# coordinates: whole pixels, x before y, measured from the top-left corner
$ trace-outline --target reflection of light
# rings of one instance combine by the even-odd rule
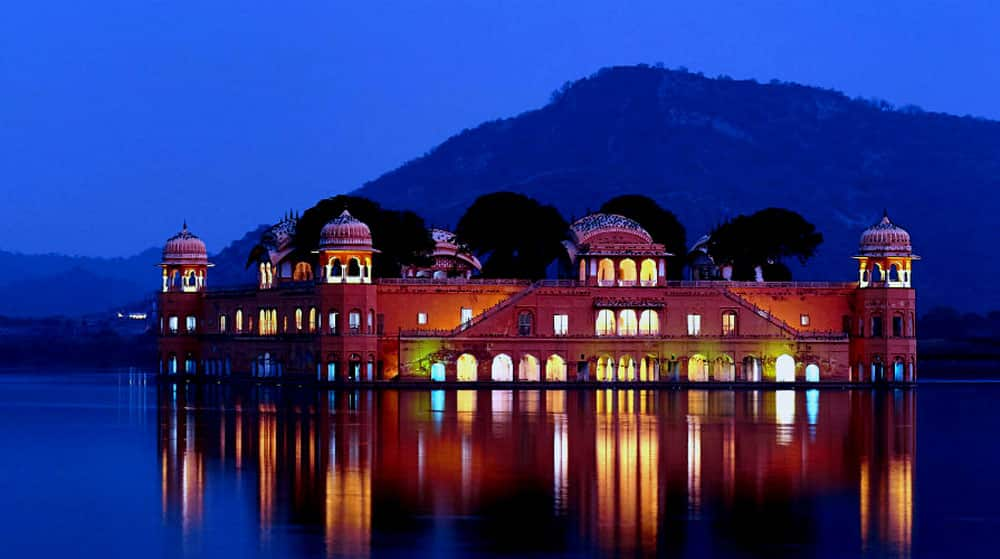
[[[894,458],[890,460],[888,471],[888,509],[888,539],[896,548],[902,556],[908,556],[911,542],[913,505],[912,464],[908,456]]]
[[[816,389],[806,390],[806,409],[807,419],[809,426],[809,434],[811,440],[815,440],[816,434],[816,427],[818,419],[819,403],[819,391]]]
[[[445,412],[445,390],[431,390],[430,408],[432,412]],[[442,413],[434,413],[434,422],[439,423],[443,417]]]
[[[553,490],[555,497],[555,507],[557,512],[563,512],[566,507],[568,459],[568,440],[565,416],[555,416],[554,421],[553,446]]]
[[[639,467],[639,488],[641,495],[640,506],[641,538],[643,550],[648,551],[655,549],[658,526],[659,483],[658,476],[659,468],[658,427],[657,416],[641,417],[639,447],[640,458]]]
[[[775,392],[775,414],[777,426],[777,440],[778,444],[784,446],[792,443],[794,436],[795,406],[795,390],[780,390]]]
[[[867,545],[869,524],[870,488],[869,470],[867,458],[862,457],[860,469],[860,509],[861,537],[862,549],[865,549]]]
[[[463,434],[461,442],[461,454],[462,500],[463,510],[469,510],[469,503],[471,495],[471,477],[472,463],[471,440],[469,434]]]
[[[688,463],[687,478],[688,501],[689,511],[696,518],[700,511],[701,499],[701,426],[699,422],[699,418],[688,415],[687,459]]]

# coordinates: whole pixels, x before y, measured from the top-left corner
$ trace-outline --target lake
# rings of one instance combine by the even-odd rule
[[[993,556],[1000,541],[1000,412],[1000,383],[925,383],[911,390],[726,390],[317,390],[292,386],[162,384],[142,371],[0,371],[0,539],[4,557],[248,557],[616,555],[721,556]]]

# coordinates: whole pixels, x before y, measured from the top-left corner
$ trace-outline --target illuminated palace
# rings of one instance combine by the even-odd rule
[[[478,279],[480,264],[446,231],[432,230],[435,247],[430,266],[404,268],[401,278],[373,279],[373,257],[378,245],[368,226],[345,211],[323,227],[318,247],[294,247],[295,219],[286,218],[270,230],[267,255],[260,260],[258,286],[239,289],[208,290],[207,246],[186,228],[167,241],[163,254],[160,305],[160,368],[165,375],[266,377],[345,383],[390,380],[456,382],[650,382],[913,382],[916,377],[915,293],[911,285],[913,254],[909,234],[885,217],[861,234],[857,281],[846,283],[788,282],[666,281],[666,250],[634,221],[618,215],[592,214],[572,223],[566,244],[576,278],[569,280]]]

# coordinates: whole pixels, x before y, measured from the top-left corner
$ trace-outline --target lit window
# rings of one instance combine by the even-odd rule
[[[620,311],[618,319],[618,335],[623,336],[635,336],[638,332],[638,320],[635,311],[631,309],[627,309]]]
[[[224,314],[219,316],[219,329],[220,333],[225,333],[227,328],[227,318]]]
[[[559,336],[563,336],[567,334],[568,330],[568,315],[564,314],[554,314],[553,317],[553,321],[554,335]]]
[[[170,316],[168,320],[168,328],[171,334],[177,334],[179,327],[179,318],[176,316]]]
[[[356,311],[349,312],[349,327],[350,333],[355,334],[360,333],[361,316],[360,312]]]
[[[598,312],[595,327],[596,336],[604,336],[613,335],[616,333],[615,322],[615,316],[613,311],[607,309],[603,309]]]
[[[463,307],[460,311],[460,320],[463,325],[469,323],[472,319],[473,315],[472,314],[472,309]]]
[[[800,325],[803,326],[809,326],[810,324],[810,316],[807,314],[801,314],[800,317]]]
[[[735,311],[725,311],[722,316],[722,335],[727,336],[736,335],[737,329],[737,316]]]
[[[237,333],[242,332],[243,328],[243,312],[241,309],[237,309],[235,316],[235,328]]]
[[[196,329],[196,317],[190,315],[186,317],[186,331],[189,333],[194,333]]]
[[[339,313],[335,311],[331,311],[328,315],[328,326],[330,334],[337,334],[338,328]]]
[[[315,332],[319,328],[321,328],[321,325],[316,308],[312,307],[309,312],[309,332]]]
[[[687,317],[687,328],[689,336],[697,336],[701,334],[701,314],[688,314]]]
[[[659,334],[659,315],[657,311],[653,310],[643,310],[639,319],[639,334],[644,336],[657,335]]]
[[[427,313],[423,312],[418,312],[417,315],[417,321],[418,325],[426,325],[428,321],[428,317]]]
[[[295,323],[296,331],[302,331],[303,327],[303,312],[301,308],[295,308]]]
[[[367,320],[366,324],[367,328],[366,332],[370,335],[374,333],[374,311],[370,309],[367,315]]]

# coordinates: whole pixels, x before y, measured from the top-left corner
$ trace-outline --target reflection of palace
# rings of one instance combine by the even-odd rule
[[[635,221],[616,215],[594,214],[572,223],[567,249],[578,277],[571,280],[487,280],[471,278],[480,263],[462,250],[451,234],[435,229],[434,263],[426,269],[406,268],[406,278],[373,280],[372,263],[376,250],[369,228],[346,211],[323,228],[317,257],[308,247],[292,247],[296,222],[289,217],[271,229],[271,248],[259,264],[259,286],[240,290],[206,290],[208,263],[205,244],[185,229],[167,242],[162,255],[160,370],[168,375],[284,377],[330,381],[401,379],[443,381],[565,382],[570,381],[765,381],[842,382],[911,381],[916,378],[914,317],[915,295],[911,285],[912,250],[909,234],[885,217],[861,236],[858,281],[851,283],[782,283],[714,281],[666,282],[666,252]]]
[[[285,389],[163,384],[160,395],[159,439],[164,515],[186,532],[227,518],[212,518],[205,511],[206,493],[240,475],[256,489],[255,508],[262,542],[275,524],[301,525],[320,535],[327,555],[367,555],[384,540],[400,545],[439,537],[482,548],[524,552],[542,545],[564,551],[579,545],[606,553],[648,554],[733,546],[744,550],[795,543],[805,556],[818,549],[854,555],[863,550],[887,550],[907,556],[912,535],[915,444],[915,396],[912,392],[785,390],[657,392],[644,390],[558,391],[514,390],[289,392]],[[850,495],[857,505],[830,508],[819,501]],[[442,527],[440,519],[459,519],[460,527]],[[825,517],[849,514],[850,522]],[[861,529],[844,533],[844,525]]]

